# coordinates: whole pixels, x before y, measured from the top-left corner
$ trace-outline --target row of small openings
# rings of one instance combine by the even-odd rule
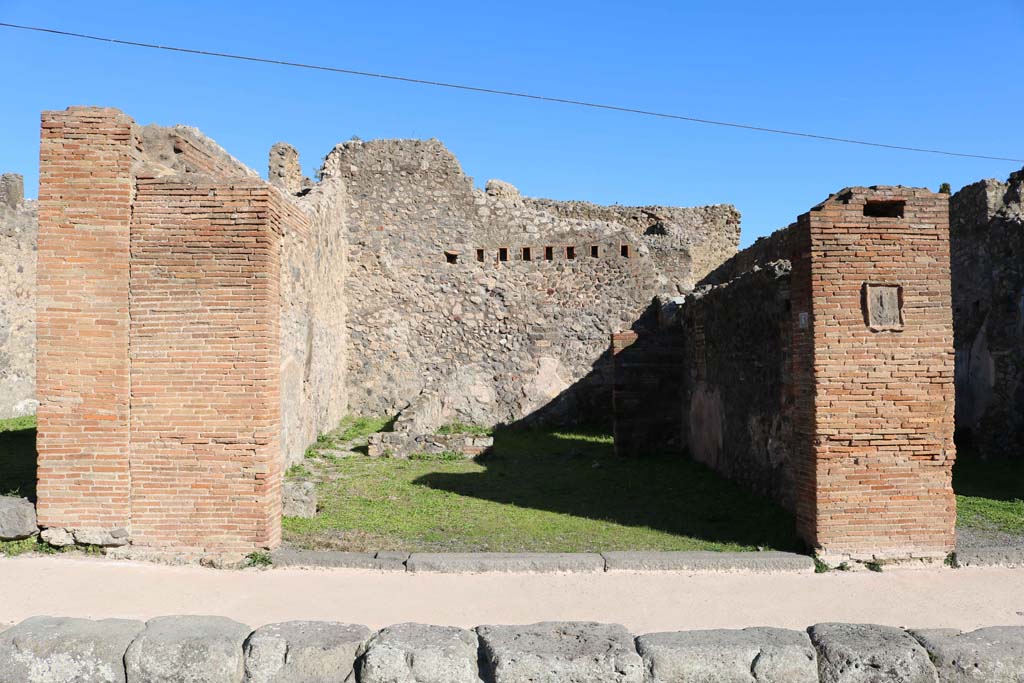
[[[510,247],[500,247],[497,251],[497,262],[506,262],[510,260]],[[532,247],[522,247],[520,253],[521,261],[534,261],[534,251]],[[564,258],[568,260],[574,260],[578,257],[576,247],[570,245],[563,248]],[[544,246],[543,251],[543,260],[550,261],[555,259],[555,246]],[[629,244],[620,244],[620,257],[629,258],[633,255]],[[445,251],[446,261],[453,264],[458,262],[459,253],[454,251]],[[590,257],[595,258],[600,257],[601,250],[599,245],[591,245],[589,249]],[[479,247],[476,251],[476,260],[483,263],[486,259],[486,250]]]

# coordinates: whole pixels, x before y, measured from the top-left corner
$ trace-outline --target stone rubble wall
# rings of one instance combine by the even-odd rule
[[[342,180],[348,192],[349,271],[347,276],[350,404],[354,412],[389,414],[400,412],[426,393],[436,424],[421,424],[419,434],[430,433],[441,424],[455,421],[488,425],[525,419],[588,422],[607,421],[611,402],[611,374],[606,342],[612,332],[628,327],[644,313],[657,293],[682,291],[737,249],[740,216],[730,205],[687,209],[660,207],[605,207],[584,203],[524,198],[510,184],[492,180],[485,191],[476,190],[451,153],[439,141],[379,140],[339,144],[326,158],[320,177]]]
[[[950,198],[954,325],[956,360],[956,423],[959,441],[970,452],[982,457],[1023,457],[1020,446],[1024,440],[1024,277],[1024,175],[1024,169],[1011,175],[1007,181],[985,180],[967,186]]]
[[[963,633],[954,629],[906,629],[872,624],[822,623],[801,631],[766,627],[631,634],[621,625],[590,622],[545,622],[527,625],[482,625],[472,629],[409,623],[392,625],[374,632],[362,625],[333,622],[297,621],[265,625],[256,629],[221,616],[170,616],[141,621],[118,619],[92,620],[54,617],[32,617],[0,633],[0,670],[11,682],[62,683],[70,680],[103,683],[197,683],[258,683],[276,681],[382,683],[398,681],[464,683],[528,683],[566,681],[581,683],[674,683],[678,681],[729,681],[762,683],[930,683],[983,680],[987,683],[1019,683],[1024,677],[1024,626],[996,626]]]
[[[37,214],[37,201],[24,199],[23,178],[15,174],[2,174],[0,178],[0,419],[35,414],[37,405],[35,398],[35,317]]]

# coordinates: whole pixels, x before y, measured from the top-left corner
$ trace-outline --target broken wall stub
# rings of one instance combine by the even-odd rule
[[[980,457],[1021,457],[1020,445],[1024,439],[1024,270],[1021,259],[1024,254],[1024,170],[1011,175],[1007,181],[986,180],[966,186],[950,199],[954,326],[956,355],[956,421],[958,440],[964,450]]]
[[[4,173],[0,178],[0,419],[34,414],[36,409],[35,394],[35,317],[37,201],[25,199],[22,175]]]
[[[429,430],[454,421],[490,425],[528,419],[562,422],[602,422],[610,417],[612,373],[607,341],[611,333],[630,326],[647,308],[656,294],[680,292],[737,249],[740,216],[730,205],[688,209],[664,207],[609,207],[522,197],[509,183],[490,181],[486,190],[475,189],[453,155],[439,141],[379,140],[339,144],[327,157],[321,176],[342,181],[348,190],[349,273],[347,279],[350,347],[349,381],[351,408],[360,413],[395,414],[427,394],[429,405],[439,404],[436,424],[419,426]]]
[[[323,234],[336,218],[335,207],[314,197],[302,204],[273,188],[192,128],[141,128],[118,110],[77,107],[43,114],[39,226],[38,379],[39,522],[43,527],[71,529],[75,536],[143,545],[237,551],[276,546],[280,539],[280,480],[285,460],[281,426],[287,424],[300,442],[343,415],[343,354],[312,345],[334,340],[344,307],[311,299],[323,294],[338,301],[342,274],[327,274],[345,252]],[[304,370],[301,383],[282,387],[282,377],[296,363]]]

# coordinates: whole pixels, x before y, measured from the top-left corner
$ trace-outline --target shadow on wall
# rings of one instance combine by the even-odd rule
[[[665,347],[666,335],[656,331],[661,306],[656,301],[630,328],[636,336],[629,345],[604,352],[594,363],[592,371],[529,416],[495,431],[493,451],[477,460],[486,470],[478,473],[432,473],[416,480],[418,484],[480,499],[660,531],[716,543],[790,550],[801,549],[792,515],[765,497],[756,495],[685,456],[680,440],[680,414],[659,409],[664,401],[678,402],[680,383],[678,357]],[[617,424],[620,455],[610,437],[613,382],[618,402],[633,402],[623,408],[630,417],[628,425]],[[540,430],[555,424],[566,431]],[[586,410],[604,400],[606,408]],[[566,428],[570,423],[587,427]]]

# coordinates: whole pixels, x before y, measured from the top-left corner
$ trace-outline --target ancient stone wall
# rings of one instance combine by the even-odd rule
[[[682,413],[683,435],[691,456],[727,476],[771,497],[796,513],[798,530],[809,546],[834,557],[872,558],[943,557],[952,550],[956,507],[950,481],[955,452],[952,439],[953,377],[947,197],[926,190],[900,187],[846,188],[799,218],[795,224],[752,246],[715,270],[688,298],[675,318],[683,331],[685,373],[681,410],[669,403],[662,410]]]
[[[337,146],[328,156],[320,175],[342,180],[348,191],[349,274],[350,402],[355,412],[396,413],[415,401],[438,420],[493,424],[526,418],[594,422],[609,418],[611,375],[607,344],[611,332],[629,327],[647,309],[656,294],[683,292],[721,260],[734,252],[739,238],[738,214],[730,205],[685,209],[662,207],[627,208],[524,198],[509,184],[492,180],[485,191],[476,190],[451,153],[436,141],[383,140],[368,142],[353,141]]]
[[[795,507],[797,465],[792,447],[794,443],[790,283],[791,261],[778,259],[720,285],[700,287],[686,299],[681,312],[681,334],[685,371],[683,378],[683,437],[691,457],[758,493],[770,497],[792,511]]]
[[[37,205],[35,200],[25,200],[22,176],[13,174],[2,174],[0,178],[0,419],[35,413],[35,304],[36,270]]]
[[[956,364],[956,421],[959,445],[969,452],[986,458],[995,456],[1021,457],[1020,443],[1024,443],[1024,261],[1024,171],[1018,171],[1005,182],[986,180],[965,187],[950,199],[952,270]]]

